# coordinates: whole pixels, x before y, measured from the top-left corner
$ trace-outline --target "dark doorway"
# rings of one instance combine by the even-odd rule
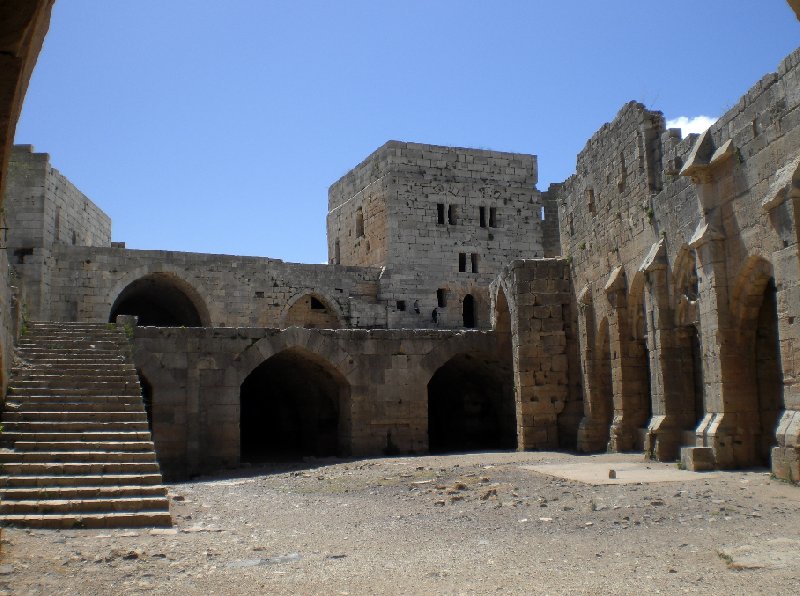
[[[776,445],[776,427],[783,405],[783,376],[780,358],[780,347],[778,330],[777,293],[775,283],[771,278],[765,289],[758,316],[755,340],[755,359],[758,396],[758,409],[761,419],[761,428],[760,455],[763,463],[769,464],[771,448]]]
[[[147,418],[148,427],[151,432],[153,427],[152,422],[152,394],[153,396],[152,386],[140,370],[137,369],[137,374],[141,388],[143,402]]]
[[[493,359],[461,354],[451,359],[435,373],[428,384],[429,450],[434,453],[497,449],[513,449],[517,446],[515,406],[511,370]]]
[[[109,321],[114,323],[118,315],[134,315],[138,317],[138,325],[143,326],[174,327],[182,326],[189,327],[198,327],[204,325],[200,312],[196,304],[188,295],[190,291],[181,280],[167,274],[152,274],[134,281],[121,292],[112,306]]]
[[[695,325],[688,326],[691,360],[691,369],[692,392],[694,399],[694,416],[695,424],[693,429],[697,428],[705,417],[706,411],[704,395],[703,366],[702,350],[699,332]]]
[[[296,350],[287,350],[268,359],[253,371],[240,386],[240,424],[241,460],[246,462],[289,461],[307,456],[322,457],[339,455],[340,419],[343,399],[348,389],[346,381],[327,364],[306,353]]]
[[[463,326],[467,328],[474,328],[475,326],[474,298],[471,294],[467,294],[463,299],[462,312]]]

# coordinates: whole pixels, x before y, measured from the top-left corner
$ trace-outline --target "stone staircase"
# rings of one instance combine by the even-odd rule
[[[32,322],[20,339],[4,412],[0,454],[0,524],[48,528],[170,526],[171,522],[167,497],[149,430],[139,382],[123,329],[107,324]]]

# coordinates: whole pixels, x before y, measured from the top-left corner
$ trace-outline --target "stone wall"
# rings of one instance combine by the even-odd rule
[[[765,76],[705,134],[682,139],[678,130],[665,130],[663,116],[635,103],[626,104],[612,122],[601,127],[578,157],[576,175],[549,190],[558,201],[562,254],[570,261],[578,305],[578,322],[585,401],[577,445],[584,450],[644,448],[661,459],[674,459],[683,445],[689,465],[710,453],[716,465],[727,467],[768,461],[771,446],[773,470],[783,477],[797,478],[800,387],[797,382],[800,327],[795,322],[800,301],[797,221],[800,171],[799,51],[783,60],[776,73]],[[766,379],[768,367],[782,382]]]
[[[286,327],[289,309],[301,298],[314,296],[329,308],[342,327],[385,327],[385,308],[375,302],[379,270],[339,266],[293,264],[274,259],[165,251],[146,251],[112,248],[54,246],[46,255],[45,268],[50,272],[49,309],[31,313],[34,318],[53,320],[108,321],[114,303],[126,288],[138,280],[148,278],[180,290],[194,303],[203,326],[227,326]]]
[[[24,284],[24,296],[28,313],[35,318],[47,312],[51,289],[50,268],[46,266],[52,246],[109,246],[111,241],[111,219],[82,193],[65,177],[51,165],[49,155],[45,153],[35,153],[30,145],[14,146],[9,165],[4,211],[8,231],[7,244],[8,259]]]
[[[244,381],[259,365],[280,354],[291,354],[299,366],[304,361],[313,362],[329,371],[342,385],[342,403],[339,421],[339,454],[424,453],[428,447],[427,385],[434,373],[454,357],[465,354],[476,356],[492,354],[496,343],[493,333],[476,331],[387,331],[303,329],[295,327],[283,330],[232,328],[225,329],[137,328],[135,332],[135,360],[137,367],[152,388],[153,434],[162,468],[170,477],[181,477],[238,465],[240,453],[240,389]]]

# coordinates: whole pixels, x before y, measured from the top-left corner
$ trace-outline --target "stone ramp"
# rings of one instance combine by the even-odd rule
[[[0,455],[0,524],[45,528],[170,526],[172,522],[167,498],[148,425],[139,382],[123,329],[110,324],[32,322],[18,343],[18,360],[13,369],[2,419],[4,425]]]

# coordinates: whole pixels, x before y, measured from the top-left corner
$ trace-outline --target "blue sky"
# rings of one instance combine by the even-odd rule
[[[632,98],[670,118],[720,115],[799,43],[800,25],[784,0],[605,0],[382,1],[152,0],[57,0],[52,25],[31,82],[15,139],[51,154],[52,163],[113,218],[113,237],[130,247],[266,256],[297,262],[326,262],[325,223],[328,186],[389,139],[538,154],[541,189],[570,175],[587,138]]]

